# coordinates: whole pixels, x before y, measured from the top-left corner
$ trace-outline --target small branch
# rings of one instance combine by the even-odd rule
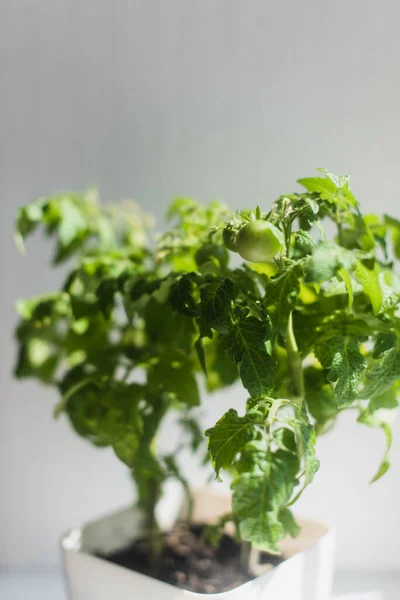
[[[302,404],[304,397],[304,384],[303,373],[302,360],[293,331],[293,324],[292,311],[289,316],[286,341],[286,348],[288,353],[289,365],[292,377],[292,381],[294,389],[295,399],[300,406]]]
[[[286,254],[287,258],[290,258],[290,242],[291,234],[292,224],[291,222],[285,226],[284,229],[285,244],[286,250]]]
[[[93,378],[89,377],[79,382],[70,388],[64,395],[61,399],[60,402],[55,405],[53,413],[55,419],[57,419],[66,408],[70,398],[81,389],[90,384],[94,384],[98,387],[100,387],[98,383]]]
[[[338,230],[339,244],[343,246],[343,231],[341,217],[339,211],[338,213],[338,208],[336,208],[335,217],[336,222]]]

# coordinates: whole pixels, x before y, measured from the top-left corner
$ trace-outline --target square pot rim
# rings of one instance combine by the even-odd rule
[[[316,525],[322,528],[323,530],[316,540],[309,546],[303,550],[299,550],[292,555],[283,559],[282,563],[265,573],[256,576],[252,579],[237,586],[229,590],[209,593],[203,592],[196,592],[179,587],[127,567],[113,563],[106,558],[97,555],[89,549],[86,549],[80,545],[82,540],[83,532],[86,527],[95,525],[103,520],[118,514],[133,512],[139,510],[131,504],[127,506],[108,511],[107,513],[83,523],[79,526],[68,530],[60,536],[60,544],[62,551],[64,560],[68,554],[83,555],[100,564],[112,565],[116,569],[129,573],[138,578],[144,578],[158,586],[167,586],[167,588],[176,592],[181,591],[188,597],[197,598],[209,597],[210,599],[217,598],[230,597],[228,595],[240,590],[249,591],[256,581],[261,582],[265,579],[272,578],[276,571],[294,560],[304,553],[314,547],[317,543],[328,535],[334,536],[335,528],[325,523],[308,518],[300,518],[301,522],[305,524],[307,523]],[[72,541],[68,541],[72,536]]]

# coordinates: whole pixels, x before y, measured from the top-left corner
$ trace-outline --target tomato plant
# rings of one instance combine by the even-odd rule
[[[298,181],[305,190],[282,196],[263,210],[233,214],[217,201],[205,206],[185,197],[173,202],[167,214],[175,223],[161,236],[154,236],[151,219],[132,204],[103,207],[93,191],[48,196],[21,208],[17,218],[17,242],[22,249],[26,237],[41,227],[55,242],[54,263],[74,262],[59,290],[18,303],[20,321],[15,332],[19,348],[15,373],[19,378],[32,377],[56,389],[55,416],[66,415],[77,434],[99,447],[110,447],[129,469],[136,485],[138,502],[147,513],[149,530],[156,528],[155,507],[167,478],[176,478],[190,494],[181,461],[187,451],[204,458],[204,440],[208,440],[208,457],[217,475],[224,472],[232,478],[232,519],[242,540],[276,553],[282,537],[299,533],[290,506],[312,481],[319,467],[316,451],[316,437],[332,427],[338,414],[350,407],[358,412],[358,423],[383,430],[388,446],[373,479],[378,479],[388,470],[392,416],[397,407],[400,375],[400,322],[398,314],[400,286],[394,259],[400,257],[400,221],[388,216],[363,216],[346,177],[325,173]],[[241,413],[231,407],[204,435],[199,409],[202,388],[210,391],[239,382],[244,388]],[[178,429],[176,448],[167,453],[158,446],[158,432],[168,413]],[[228,249],[239,253],[247,262],[230,266]],[[333,238],[328,237],[332,222],[336,231]]]

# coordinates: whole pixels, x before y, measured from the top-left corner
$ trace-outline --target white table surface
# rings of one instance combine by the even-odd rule
[[[10,573],[2,572],[0,576],[0,600],[67,600],[67,598],[61,573]],[[359,597],[353,594],[357,592],[371,593],[380,590],[382,594],[381,599],[386,600],[400,600],[400,573],[376,574],[351,573],[341,572],[335,577],[334,592],[334,598],[339,600],[343,594],[343,600],[355,600]],[[369,600],[369,595],[359,595],[360,600]],[[374,600],[380,596],[371,595],[371,600]]]

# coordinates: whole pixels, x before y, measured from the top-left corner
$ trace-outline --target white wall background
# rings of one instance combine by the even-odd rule
[[[367,210],[391,211],[400,218],[399,196],[400,70],[399,3],[395,0],[252,0],[118,0],[0,0],[0,224],[1,262],[0,563],[4,567],[54,566],[58,561],[57,537],[67,527],[131,500],[127,474],[110,453],[96,450],[74,436],[65,422],[54,424],[50,413],[55,394],[32,383],[15,384],[10,374],[14,357],[12,330],[15,318],[12,306],[16,298],[54,288],[61,275],[47,270],[47,249],[39,238],[29,243],[27,257],[22,259],[14,249],[11,230],[16,206],[60,188],[81,188],[96,181],[105,200],[130,195],[162,218],[167,203],[175,194],[190,194],[204,201],[216,197],[235,207],[246,204],[267,206],[279,193],[291,190],[297,177],[311,174],[318,165],[353,174],[353,187]],[[367,483],[384,448],[379,433],[353,426],[352,416],[345,416],[335,431],[318,444],[322,468],[314,484],[305,495],[298,510],[338,524],[338,564],[343,567],[391,569],[400,568],[400,521],[397,508],[400,489],[400,426],[393,448],[394,465],[385,479],[371,487]],[[229,404],[243,401],[238,389],[210,402],[209,421]]]

